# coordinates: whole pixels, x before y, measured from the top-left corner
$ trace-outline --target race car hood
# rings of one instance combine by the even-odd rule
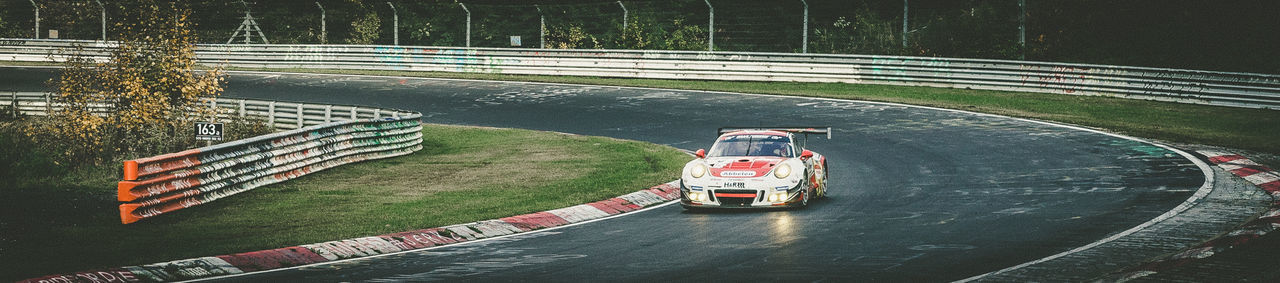
[[[710,170],[711,175],[715,177],[740,178],[745,178],[758,177],[766,175],[776,166],[789,158],[782,157],[750,156],[748,157],[719,157],[707,158],[706,162]]]

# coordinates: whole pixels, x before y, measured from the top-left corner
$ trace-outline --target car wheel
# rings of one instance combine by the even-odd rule
[[[828,198],[828,191],[827,193],[828,188],[829,172],[829,168],[825,160],[822,165],[823,173],[823,179],[821,183],[821,191],[818,197],[821,198]]]
[[[812,193],[810,192],[813,190],[805,189],[803,194],[801,203],[801,207],[807,207],[811,198]]]

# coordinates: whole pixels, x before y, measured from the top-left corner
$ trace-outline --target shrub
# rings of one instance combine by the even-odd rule
[[[47,151],[52,152],[56,163],[67,165],[93,164],[178,151],[196,146],[190,126],[196,121],[212,121],[216,113],[201,103],[217,96],[223,89],[224,75],[220,68],[197,72],[194,51],[196,41],[189,28],[190,9],[177,3],[160,0],[139,0],[132,9],[126,10],[114,28],[122,35],[118,46],[113,49],[105,62],[98,62],[78,51],[74,51],[58,77],[49,83],[55,90],[54,103],[63,106],[26,127],[26,134]],[[246,133],[262,133],[266,127],[248,126]],[[245,126],[252,123],[247,121],[237,121]]]

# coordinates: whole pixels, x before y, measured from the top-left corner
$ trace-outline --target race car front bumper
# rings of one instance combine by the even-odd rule
[[[687,186],[681,181],[681,205],[688,208],[781,208],[799,206],[803,201],[803,193],[804,183],[799,183],[792,187],[758,188],[754,189],[746,188],[727,189],[723,188],[700,188],[696,186]],[[782,192],[778,188],[786,188]]]

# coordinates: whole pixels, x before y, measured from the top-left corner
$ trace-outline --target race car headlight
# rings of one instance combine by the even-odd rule
[[[785,201],[787,197],[786,193],[776,193],[769,195],[768,200],[770,202],[780,202]]]
[[[788,177],[791,173],[791,166],[787,164],[782,164],[775,169],[774,172],[775,177],[781,179]]]
[[[693,166],[690,170],[690,175],[695,178],[699,178],[703,177],[706,173],[707,169],[706,165],[702,164],[698,164]]]
[[[689,199],[695,201],[706,201],[707,197],[706,193],[700,192],[693,192],[688,194]]]

